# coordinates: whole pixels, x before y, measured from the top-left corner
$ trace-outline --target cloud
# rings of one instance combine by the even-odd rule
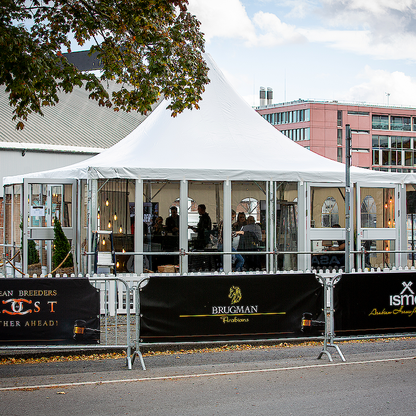
[[[209,43],[213,37],[233,38],[242,39],[249,43],[253,41],[256,36],[254,27],[248,16],[244,7],[239,0],[190,0],[188,10],[200,20],[201,24],[201,30],[205,35],[205,40]]]
[[[266,47],[279,45],[293,43],[301,43],[306,41],[306,38],[297,30],[295,26],[284,23],[274,14],[260,11],[254,15],[253,22],[256,27],[260,29],[262,33],[256,37],[254,46],[264,46]]]
[[[366,66],[363,71],[358,77],[364,81],[350,88],[348,92],[340,96],[339,99],[356,102],[365,102],[377,104],[382,104],[416,106],[416,79],[406,75],[402,72],[398,71],[392,72],[372,69],[370,66]]]
[[[365,55],[376,59],[385,60],[401,59],[408,60],[416,60],[413,50],[408,47],[416,42],[416,36],[411,33],[400,33],[392,34],[386,42],[382,42],[374,38],[374,34],[369,30],[334,30],[322,28],[320,29],[297,29],[303,35],[307,41],[317,43],[326,43],[332,48],[349,52],[361,55]]]
[[[416,0],[337,0],[321,0],[321,7],[317,12],[321,15],[323,24],[328,27],[363,29],[368,31],[370,35],[370,41],[372,45],[397,45],[399,41],[402,37],[408,38],[411,37],[415,42],[416,28]]]
[[[259,10],[250,18],[240,0],[189,0],[189,9],[201,22],[201,29],[208,44],[215,37],[240,40],[248,47],[269,47],[310,42],[325,44],[329,47],[361,55],[366,55],[375,59],[392,60],[405,59],[415,61],[416,57],[409,45],[416,44],[416,0],[334,0],[299,0],[301,1],[285,0],[280,4],[285,11],[285,18],[302,22],[303,27],[286,23],[276,14]],[[268,7],[272,2],[262,1],[263,7]]]
[[[205,38],[208,44],[215,37],[231,38],[243,40],[248,47],[267,47],[291,43],[305,42],[304,36],[297,31],[295,26],[290,25],[283,22],[274,14],[261,11],[257,12],[251,21],[240,0],[189,0],[189,11],[194,14],[201,22],[201,31],[205,34]]]

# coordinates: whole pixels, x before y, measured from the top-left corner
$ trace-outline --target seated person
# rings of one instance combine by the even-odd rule
[[[328,251],[344,251],[345,249],[345,240],[338,240],[337,242],[338,246],[334,245],[330,247],[327,248]],[[338,224],[334,224],[333,226],[332,224],[332,228],[340,228],[342,227]]]
[[[256,224],[255,219],[252,215],[247,218],[247,224],[243,226],[241,230],[236,232],[236,234],[240,235],[244,235],[245,233],[250,232],[254,234],[258,241],[259,242],[263,241],[262,240],[262,231],[260,225]]]
[[[237,221],[232,225],[232,231],[239,231],[241,230],[243,226],[247,225],[246,217],[244,213],[245,212],[239,212],[237,217]]]
[[[162,235],[162,231],[164,230],[163,221],[163,217],[159,216],[156,219],[152,229],[153,233],[153,235]]]

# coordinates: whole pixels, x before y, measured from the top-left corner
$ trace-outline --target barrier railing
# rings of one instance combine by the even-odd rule
[[[281,273],[271,274],[261,273],[229,274],[221,273],[206,275],[198,273],[190,274],[186,277],[173,273],[169,275],[130,275],[127,280],[112,276],[89,276],[89,283],[99,291],[100,336],[98,346],[75,343],[66,345],[46,343],[37,345],[20,343],[3,345],[0,341],[0,350],[79,350],[116,348],[125,350],[127,355],[126,364],[131,370],[136,357],[140,359],[142,369],[146,369],[142,352],[142,348],[173,344],[190,345],[258,342],[298,342],[315,340],[324,342],[318,359],[325,355],[331,362],[333,349],[346,362],[338,342],[349,340],[416,336],[416,287],[412,284],[416,275],[414,269],[376,272],[342,273]],[[2,293],[3,314],[5,309],[24,316],[21,300],[10,294],[9,299]],[[233,332],[233,325],[244,325],[245,320],[253,319],[253,325]],[[83,325],[75,324],[73,330],[74,341],[83,330]],[[15,283],[36,282],[37,279],[20,279],[6,279]],[[65,282],[65,278],[51,278],[48,282]],[[163,307],[158,311],[156,307],[159,301]],[[264,300],[273,302],[261,304]],[[85,278],[78,280],[85,283]]]
[[[324,286],[324,279],[310,274],[300,274],[282,273],[273,275],[253,273],[244,275],[220,275],[204,276],[195,274],[186,279],[172,276],[162,280],[156,276],[146,276],[136,288],[136,333],[135,356],[139,357],[143,370],[147,369],[141,351],[142,347],[170,345],[175,344],[196,346],[202,344],[268,342],[298,342],[316,340],[325,342],[325,335],[311,332],[308,327],[304,333],[301,319],[304,309],[313,311],[312,315],[319,315],[323,309],[321,290]],[[230,299],[229,306],[215,306],[217,302],[225,302],[226,297]],[[147,296],[151,301],[143,303],[143,290],[148,291]],[[245,325],[235,331],[228,325]],[[272,296],[265,296],[265,293],[277,295],[278,301]],[[149,306],[154,316],[149,316]],[[182,293],[182,299],[178,299],[178,293]],[[171,304],[170,298],[176,299]],[[304,283],[299,285],[299,279]],[[185,291],[183,285],[188,286]]]
[[[60,340],[56,344],[53,337],[45,343],[41,338],[35,345],[33,338],[26,342],[24,338],[18,342],[12,343],[4,339],[0,340],[0,351],[23,351],[86,350],[121,349],[126,351],[126,364],[130,370],[132,365],[134,346],[134,320],[135,314],[130,312],[133,304],[129,282],[117,277],[101,276],[94,276],[89,278],[89,284],[98,290],[100,299],[99,312],[99,329],[89,328],[85,321],[77,320],[73,324],[73,334],[69,333],[72,329],[67,323],[56,320],[33,320],[34,312],[27,315],[23,305],[40,305],[40,301],[35,301],[31,296],[45,293],[45,284],[40,285],[40,290],[25,290],[25,299],[15,299],[14,291],[7,291],[7,300],[3,300],[3,308],[11,306],[11,311],[6,313],[13,316],[13,325],[21,327],[52,324],[61,327],[58,338],[72,338],[71,341]],[[40,279],[5,279],[3,288],[5,291],[6,281],[21,284],[22,293],[29,285],[33,287]],[[83,338],[83,333],[94,331],[99,332],[99,338],[96,343],[88,344],[77,342]],[[53,287],[54,282],[64,283],[70,280],[77,286],[77,282],[83,283],[87,279],[69,278],[44,279]],[[3,309],[3,319],[2,326],[4,326],[5,318],[10,316],[4,314],[7,309]],[[32,320],[23,322],[26,316],[30,316]],[[57,312],[58,305],[52,306],[56,309],[51,312]],[[74,295],[82,294],[83,288]],[[51,305],[54,301],[43,302]],[[61,315],[65,316],[65,310]],[[121,308],[116,307],[119,303]],[[118,313],[122,310],[123,314]],[[61,301],[55,301],[57,304]]]
[[[255,268],[245,268],[243,272],[256,271],[263,271],[267,269],[270,273],[274,273],[284,271],[300,271],[298,265],[298,256],[311,256],[311,265],[309,269],[303,271],[316,270],[323,270],[328,269],[338,271],[344,270],[344,261],[345,251],[326,250],[320,251],[280,251],[276,249],[272,251],[218,251],[214,250],[208,251],[185,251],[183,250],[171,252],[156,251],[152,252],[147,251],[141,252],[115,252],[116,258],[119,256],[123,257],[130,256],[134,258],[141,257],[149,259],[157,258],[160,260],[165,258],[172,262],[172,256],[176,257],[178,261],[178,265],[176,272],[184,275],[183,260],[187,256],[189,260],[187,273],[197,272],[208,273],[215,271],[223,272],[222,260],[216,263],[215,260],[209,260],[200,265],[197,258],[214,259],[225,255],[230,256],[241,255],[248,259],[253,257],[264,258],[268,256],[267,266],[265,265]],[[367,250],[363,248],[359,250],[353,250],[350,252],[353,257],[351,264],[351,271],[369,269],[367,270],[407,268],[410,269],[415,267],[416,254],[416,250]],[[407,255],[408,259],[407,264],[396,264],[395,254]],[[158,273],[157,269],[154,265],[153,270],[149,270],[147,266],[144,266],[145,273]],[[96,254],[92,252],[86,252],[82,254],[86,256],[92,256]],[[290,256],[289,267],[284,263]],[[123,275],[126,273],[118,271],[117,274]],[[369,258],[374,259],[369,263]],[[134,271],[131,269],[130,274]]]
[[[319,358],[326,353],[330,358],[329,347],[334,347],[344,362],[345,359],[337,343],[345,341],[395,338],[416,337],[416,293],[412,288],[416,270],[391,270],[385,269],[384,271],[370,272],[362,272],[346,274],[339,274],[326,278],[326,290],[327,296],[326,311],[328,318],[324,346]]]

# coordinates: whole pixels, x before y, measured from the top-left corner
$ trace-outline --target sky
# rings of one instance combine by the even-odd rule
[[[259,106],[259,90],[261,86],[273,88],[273,104],[301,99],[319,100],[416,107],[416,0],[189,0],[189,10],[201,21],[201,31],[205,34],[206,44],[205,48],[240,95],[252,106]]]

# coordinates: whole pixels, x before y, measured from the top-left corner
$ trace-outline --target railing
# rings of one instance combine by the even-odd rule
[[[126,362],[129,369],[132,369],[134,345],[134,318],[136,317],[133,308],[133,303],[130,286],[132,282],[129,283],[124,280],[117,277],[107,276],[93,276],[89,278],[89,283],[100,291],[100,328],[99,345],[93,344],[94,345],[73,342],[72,344],[59,344],[42,343],[42,341],[35,345],[31,342],[24,345],[24,341],[11,345],[5,345],[0,342],[0,350],[6,351],[29,350],[41,351],[64,350],[97,350],[120,349],[125,350],[127,355]],[[50,280],[64,279],[68,276],[62,276],[62,278],[56,277]],[[74,341],[76,338],[77,330],[74,325]]]
[[[213,283],[226,286],[243,284],[243,280],[257,287],[263,277],[273,285],[280,280],[291,283],[295,277],[299,279],[306,275],[309,283],[314,276],[320,284],[314,283],[312,287],[318,286],[323,299],[318,309],[323,312],[324,319],[320,321],[314,320],[304,300],[293,321],[292,316],[289,322],[295,322],[298,318],[299,326],[295,325],[293,335],[261,337],[239,338],[232,337],[228,331],[222,338],[209,340],[209,344],[254,342],[319,340],[324,343],[318,358],[326,355],[333,362],[331,351],[332,347],[342,360],[346,360],[338,343],[347,340],[416,336],[416,288],[411,287],[416,276],[415,269],[409,270],[404,269],[379,272],[335,273],[309,273],[281,272],[264,276],[262,272],[239,274],[214,273],[209,276],[199,273],[190,273],[189,277],[194,279],[194,285],[199,285],[203,282],[212,289],[211,293],[202,292],[203,302],[196,302],[197,305],[209,305],[219,288]],[[149,319],[149,305],[143,304],[142,291],[148,289],[148,283],[166,284],[179,281],[186,285],[188,280],[172,273],[160,279],[157,274],[145,275],[125,275],[126,279],[112,276],[88,276],[90,284],[100,291],[100,345],[87,345],[83,344],[65,345],[0,345],[0,350],[7,350],[13,352],[17,350],[48,350],[123,349],[127,355],[127,368],[132,369],[135,357],[139,357],[143,369],[146,368],[141,350],[144,346],[169,344],[173,342],[156,342],[143,340],[142,322],[143,316]],[[262,289],[286,299],[290,299],[289,292],[297,295],[304,287],[294,281],[292,289],[287,292],[279,290],[271,291],[268,285]],[[158,291],[153,289],[151,303],[158,302],[164,297],[170,299],[171,294],[170,290]],[[174,342],[183,345],[201,345],[199,341],[189,341],[176,333]],[[183,291],[180,287],[177,292],[182,294],[181,301],[187,304],[193,299],[195,293]],[[177,315],[176,311],[168,310],[169,321]],[[271,315],[266,311],[259,311],[256,315]],[[247,288],[243,288],[244,296],[251,291]],[[65,279],[54,277],[49,281]],[[256,299],[265,299],[264,293]],[[348,296],[352,296],[354,301],[350,302]],[[11,279],[16,283],[22,279]],[[301,292],[299,299],[305,299]],[[316,324],[318,331],[312,331]],[[303,308],[305,313],[299,313]]]
[[[310,268],[303,270],[296,267],[289,268],[279,267],[279,261],[285,256],[290,256],[293,260],[291,263],[297,264],[297,256],[331,256],[336,255],[340,260],[346,251],[280,251],[276,249],[272,251],[219,251],[187,251],[183,250],[175,252],[116,252],[115,256],[133,256],[136,258],[140,256],[149,258],[153,257],[157,257],[161,258],[165,257],[178,256],[179,266],[177,271],[181,274],[186,274],[198,272],[206,273],[219,272],[223,272],[223,266],[216,267],[211,264],[205,267],[198,268],[188,264],[188,272],[183,272],[183,260],[186,256],[190,259],[199,257],[212,258],[225,255],[232,256],[239,254],[245,256],[270,256],[272,260],[267,263],[273,266],[248,270],[244,270],[244,273],[251,272],[262,272],[267,270],[271,273],[301,271],[319,270],[344,271],[344,265],[335,266],[330,264],[317,266],[312,264]],[[389,269],[411,269],[415,267],[416,257],[416,250],[367,250],[363,248],[360,250],[353,250],[350,252],[353,257],[351,271],[367,270],[371,271]],[[394,255],[389,261],[385,261],[386,258],[396,254],[406,254],[408,257],[413,255],[412,260],[407,261],[408,265],[395,265]],[[379,255],[383,256],[381,262],[370,265],[366,264],[366,256]],[[159,272],[150,270],[143,273],[157,273]],[[121,273],[122,276],[129,275],[134,275],[131,273]],[[84,253],[84,255],[91,256],[96,253]]]

